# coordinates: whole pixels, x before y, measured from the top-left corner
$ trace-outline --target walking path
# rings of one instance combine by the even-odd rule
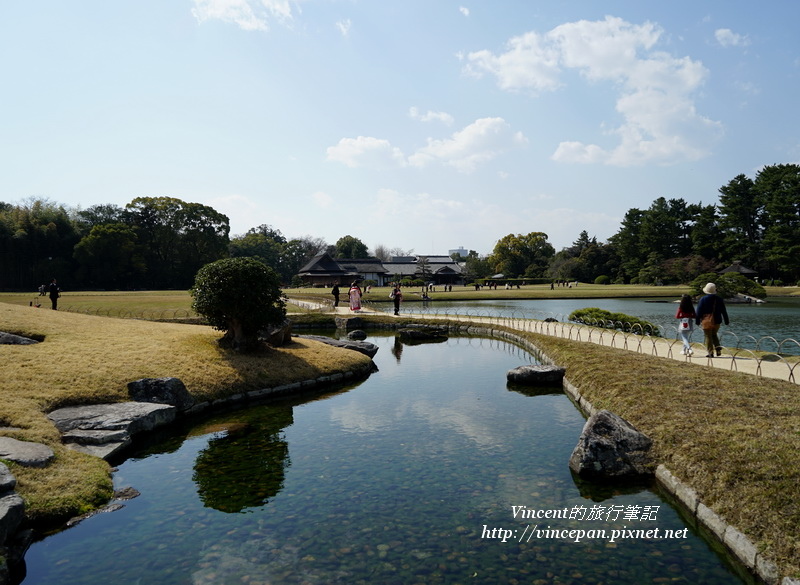
[[[401,317],[424,320],[431,319],[445,319],[462,323],[471,323],[487,327],[502,326],[524,332],[534,333],[601,345],[716,368],[782,380],[800,384],[800,360],[791,361],[775,354],[756,353],[748,349],[724,348],[720,357],[707,358],[705,347],[700,343],[693,343],[693,356],[681,355],[682,344],[680,340],[649,336],[567,322],[553,322],[512,317],[499,317],[420,313],[402,313]],[[333,311],[338,315],[358,315],[348,308],[340,306]],[[361,314],[371,313],[392,316],[390,314],[363,306]]]

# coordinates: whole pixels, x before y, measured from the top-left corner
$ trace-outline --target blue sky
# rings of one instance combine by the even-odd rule
[[[489,254],[498,238],[510,233],[545,232],[556,249],[570,245],[583,229],[603,241],[616,232],[627,209],[648,206],[659,196],[709,204],[717,202],[718,189],[740,173],[753,177],[763,165],[800,162],[800,35],[800,3],[791,1],[629,1],[269,0],[18,0],[1,0],[0,15],[0,201],[19,202],[32,196],[83,208],[100,203],[126,204],[137,196],[169,196],[210,205],[230,218],[233,235],[264,223],[279,229],[288,237],[319,236],[332,243],[348,233],[367,243],[435,255],[460,246]]]

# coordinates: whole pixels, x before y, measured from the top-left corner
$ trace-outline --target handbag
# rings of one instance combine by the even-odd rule
[[[715,328],[714,316],[716,303],[716,296],[713,300],[712,308],[711,312],[703,316],[700,325],[703,330]]]
[[[683,329],[690,329],[690,319],[688,318],[681,318],[680,321],[680,328]]]

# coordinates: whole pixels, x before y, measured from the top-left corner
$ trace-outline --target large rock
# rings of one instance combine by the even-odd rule
[[[396,334],[402,342],[407,343],[442,342],[448,340],[448,334],[447,329],[435,327],[411,327],[399,329]]]
[[[49,447],[39,443],[25,441],[21,441],[8,437],[0,437],[0,459],[11,461],[26,467],[44,467],[50,463],[54,458],[54,451]]]
[[[24,502],[20,496],[13,492],[0,497],[0,545],[4,544],[9,537],[15,534],[24,517]]]
[[[127,385],[130,398],[135,401],[171,405],[176,407],[180,411],[188,410],[195,404],[195,400],[188,391],[180,379],[172,377],[162,377],[160,378],[146,378],[130,382]]]
[[[39,343],[39,341],[29,338],[5,332],[0,331],[0,344],[19,345],[26,345],[35,344]]]
[[[16,485],[16,479],[5,464],[0,463],[0,495],[6,494],[8,492],[13,491]]]
[[[285,318],[282,323],[277,325],[272,325],[264,330],[259,332],[259,339],[263,340],[273,347],[277,347],[285,345],[291,342],[292,334],[292,322]]]
[[[528,385],[554,385],[561,384],[563,380],[565,372],[565,368],[560,366],[550,365],[523,365],[508,371],[507,374],[507,380],[514,383]]]
[[[174,421],[177,410],[175,406],[142,402],[125,402],[121,403],[92,405],[61,408],[47,415],[61,433],[66,445],[75,450],[107,459],[128,445],[133,435],[159,427]]]
[[[334,319],[336,327],[340,329],[350,330],[351,329],[358,329],[362,328],[364,324],[364,320],[360,317],[335,317]]]
[[[637,430],[623,418],[606,410],[601,410],[590,417],[584,426],[582,433],[569,461],[569,467],[580,476],[589,479],[631,479],[654,474],[655,465],[649,452],[652,444],[651,439]]]
[[[317,341],[341,348],[357,351],[366,355],[371,358],[378,352],[378,346],[369,342],[346,339],[334,339],[322,336],[310,335],[300,335],[299,338],[309,339]]]

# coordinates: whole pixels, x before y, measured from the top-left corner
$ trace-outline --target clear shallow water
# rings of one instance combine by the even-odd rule
[[[211,417],[155,443],[118,467],[116,487],[134,486],[142,494],[117,512],[101,514],[32,546],[27,556],[28,576],[24,584],[326,584],[505,583],[622,585],[661,582],[713,585],[743,583],[654,490],[641,488],[603,492],[576,485],[566,464],[585,420],[561,392],[538,394],[506,386],[505,371],[529,361],[528,354],[504,342],[461,338],[438,344],[398,345],[392,337],[372,337],[381,346],[375,360],[381,370],[362,383],[316,399],[287,401]],[[538,524],[540,529],[607,530],[642,529],[674,530],[686,538],[630,538],[611,543],[609,537],[585,537],[579,542],[540,535],[520,543],[520,535]],[[512,505],[536,509],[603,510],[598,519],[514,519]],[[481,536],[500,528],[517,532],[505,542]]]
[[[422,302],[404,303],[403,309],[407,311],[421,311],[500,316],[541,319],[553,317],[566,322],[571,312],[577,309],[593,307],[638,317],[660,326],[665,337],[676,337],[675,321],[676,303],[654,298],[650,299],[557,299],[535,300],[502,300],[458,302],[432,301],[423,306]],[[723,325],[720,331],[721,342],[728,347],[743,347],[760,350],[796,355],[800,353],[800,298],[775,297],[762,304],[725,304],[731,321],[729,326]],[[692,341],[703,342],[703,333],[696,327]],[[389,310],[384,304],[376,304],[375,308]],[[792,338],[797,341],[778,344]]]

